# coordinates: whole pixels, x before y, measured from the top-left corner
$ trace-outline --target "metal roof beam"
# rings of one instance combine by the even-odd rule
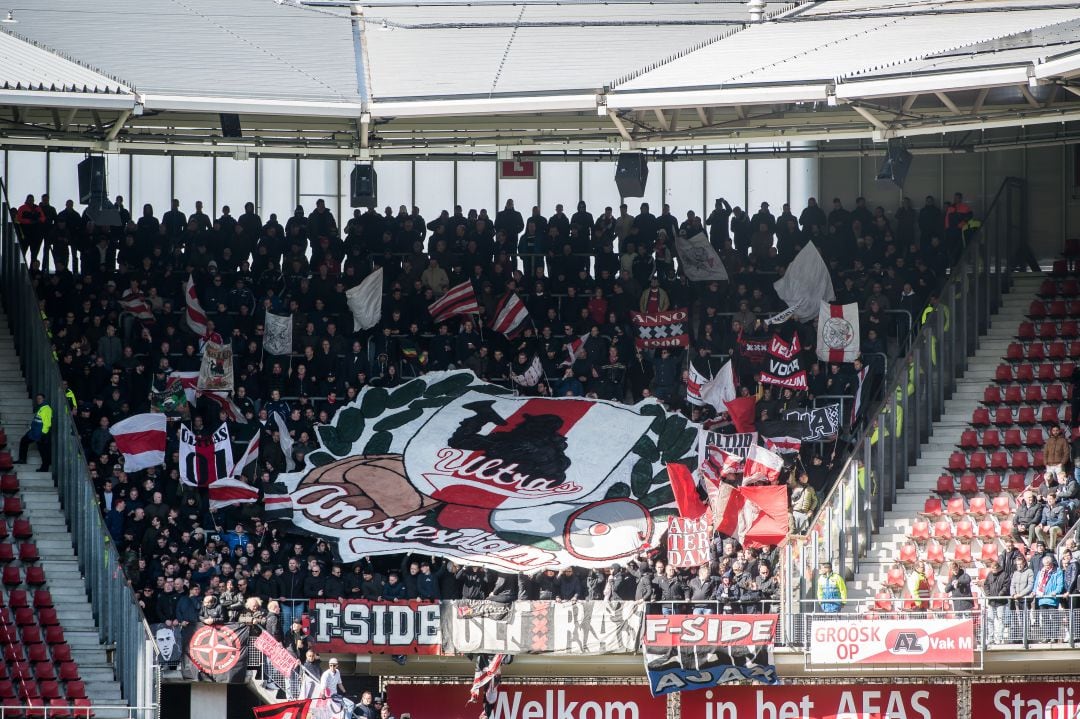
[[[953,114],[959,116],[963,114],[959,108],[945,92],[935,92],[934,94],[944,106],[948,108]]]
[[[869,122],[876,128],[880,130],[887,130],[888,126],[882,121],[875,116],[868,110],[858,105],[851,105],[853,110]]]

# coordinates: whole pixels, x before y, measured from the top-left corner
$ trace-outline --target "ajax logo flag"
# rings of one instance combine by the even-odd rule
[[[691,458],[699,429],[651,402],[632,406],[575,398],[553,399],[518,397],[479,380],[469,371],[430,374],[395,388],[366,388],[355,403],[337,412],[332,425],[318,428],[322,450],[308,454],[303,470],[280,476],[293,498],[292,523],[301,531],[337,540],[338,555],[346,562],[369,556],[413,551],[447,557],[465,563],[516,571],[568,565],[603,566],[630,559],[659,540],[668,517],[677,514],[664,463]]]

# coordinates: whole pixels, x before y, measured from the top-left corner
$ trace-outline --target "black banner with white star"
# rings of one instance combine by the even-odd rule
[[[689,326],[688,310],[683,308],[664,311],[643,313],[631,312],[631,319],[638,331],[636,342],[637,348],[652,349],[667,347],[685,347],[689,346],[688,324]]]
[[[182,672],[185,679],[219,683],[242,683],[245,679],[247,664],[246,656],[249,626],[235,623],[208,625],[200,624],[190,625],[184,629],[184,650],[182,666]]]

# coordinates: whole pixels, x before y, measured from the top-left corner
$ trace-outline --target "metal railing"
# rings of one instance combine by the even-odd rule
[[[19,355],[21,370],[31,391],[43,394],[54,409],[54,422],[51,432],[52,470],[97,624],[100,641],[110,648],[124,698],[134,707],[157,706],[156,646],[120,562],[120,557],[107,532],[67,400],[51,342],[25,263],[15,225],[11,221],[6,189],[0,179],[0,291]]]
[[[965,238],[966,245],[940,291],[938,304],[913,320],[918,324],[905,356],[896,359],[883,381],[881,396],[870,408],[833,487],[821,504],[806,536],[793,536],[785,543],[780,574],[792,578],[785,602],[811,596],[819,563],[830,562],[837,573],[849,578],[854,577],[870,546],[872,538],[920,455],[920,446],[930,438],[933,422],[939,419],[970,357],[977,352],[979,335],[985,333],[1011,281],[1012,262],[1023,245],[1023,218],[1027,208],[1026,183],[1018,178],[1006,178],[984,217],[981,228]]]

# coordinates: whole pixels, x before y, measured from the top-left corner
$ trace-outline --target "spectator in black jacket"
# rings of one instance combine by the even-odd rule
[[[557,579],[557,601],[575,601],[585,599],[585,587],[580,577],[572,568],[566,567]]]
[[[689,586],[690,594],[689,599],[694,602],[703,602],[694,605],[692,610],[694,614],[707,614],[714,613],[714,606],[711,601],[719,579],[711,574],[710,564],[703,564],[698,567],[697,576],[690,580]]]

